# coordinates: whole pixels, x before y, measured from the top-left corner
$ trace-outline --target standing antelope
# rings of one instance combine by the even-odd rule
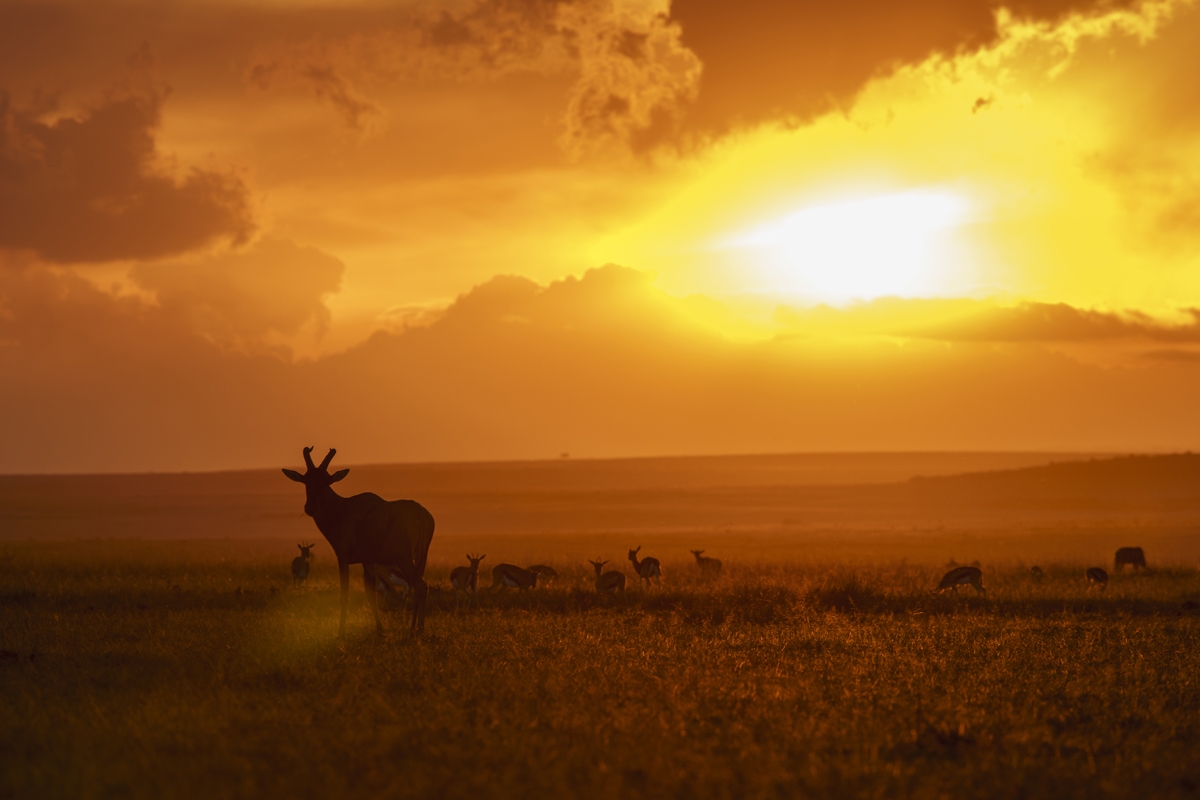
[[[291,567],[294,581],[294,584],[299,584],[305,581],[310,571],[310,560],[311,556],[310,551],[316,544],[298,544],[301,555],[293,559]]]
[[[1106,571],[1099,567],[1093,567],[1086,570],[1086,578],[1090,584],[1089,589],[1095,586],[1099,586],[1103,590],[1107,589],[1108,575]]]
[[[617,570],[602,573],[602,568],[608,561],[588,561],[594,567],[596,577],[595,582],[596,588],[598,593],[610,593],[614,594],[618,591],[624,592],[626,581],[624,574]]]
[[[1030,573],[1032,580],[1036,583],[1040,583],[1044,580],[1045,576],[1043,569],[1039,566],[1036,565],[1030,568]]]
[[[946,573],[934,593],[940,593],[949,588],[957,596],[957,586],[969,583],[980,595],[986,595],[986,591],[982,583],[982,572],[978,567],[970,566],[959,566]]]
[[[1116,571],[1120,572],[1125,565],[1131,566],[1135,571],[1140,568],[1145,570],[1146,566],[1144,552],[1141,547],[1121,547],[1116,551],[1114,562]]]
[[[691,550],[690,552],[694,555],[701,572],[704,575],[714,575],[720,572],[723,563],[717,559],[703,556],[704,550]]]
[[[517,588],[523,590],[534,588],[539,577],[538,573],[527,570],[508,563],[502,563],[493,568],[493,583],[491,590],[507,587]]]
[[[415,598],[411,629],[419,633],[423,628],[428,587],[423,578],[435,524],[432,515],[420,504],[411,500],[386,501],[374,493],[363,493],[348,497],[337,495],[331,485],[345,478],[350,470],[344,469],[330,475],[327,469],[336,452],[332,447],[319,466],[314,465],[311,456],[312,447],[302,449],[307,469],[304,474],[288,469],[282,470],[289,479],[305,484],[306,490],[305,513],[311,517],[334,550],[339,567],[341,606],[339,636],[344,635],[349,589],[349,566],[363,563],[365,573],[367,565],[378,564],[390,565],[414,591]],[[368,588],[367,595],[374,613],[378,633],[383,631],[376,594]]]
[[[642,582],[643,586],[653,580],[657,585],[661,586],[661,570],[659,560],[652,557],[648,557],[639,561],[637,554],[641,548],[640,546],[635,549],[629,550],[628,557]]]
[[[477,599],[477,581],[479,564],[487,555],[473,556],[467,553],[466,558],[470,561],[470,566],[458,566],[453,569],[450,576],[451,583],[456,592],[456,605],[459,599],[458,593],[464,595],[468,600]]]

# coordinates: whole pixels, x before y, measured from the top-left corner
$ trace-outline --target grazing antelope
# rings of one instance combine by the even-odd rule
[[[986,591],[982,584],[982,572],[978,567],[970,566],[961,566],[951,570],[944,575],[935,592],[940,593],[949,588],[956,594],[958,585],[969,584],[976,590],[978,594],[986,596]]]
[[[1116,552],[1114,560],[1116,571],[1120,572],[1125,565],[1129,565],[1135,569],[1146,569],[1146,563],[1144,553],[1141,547],[1121,547]]]
[[[1031,577],[1035,583],[1040,583],[1044,580],[1045,574],[1040,566],[1034,565],[1036,566],[1031,567],[1030,572]]]
[[[374,590],[378,596],[380,607],[384,610],[390,610],[393,606],[403,604],[412,588],[412,587],[395,568],[385,565],[372,564],[368,565],[364,564],[363,576],[365,589],[369,592]]]
[[[470,566],[458,566],[453,569],[450,576],[451,583],[456,592],[456,605],[458,602],[460,593],[469,600],[477,598],[477,581],[479,564],[487,555],[473,556],[467,553],[466,557],[470,563]]]
[[[598,593],[610,593],[614,594],[618,591],[624,592],[626,583],[626,579],[623,573],[617,570],[602,573],[602,568],[608,561],[588,561],[594,567],[596,577],[595,584]]]
[[[661,569],[658,559],[651,557],[646,558],[639,561],[637,554],[641,548],[640,546],[635,549],[629,550],[628,557],[641,580],[643,585],[653,580],[657,585],[661,586]]]
[[[720,572],[723,563],[717,559],[703,556],[704,550],[692,550],[690,551],[694,556],[702,574],[714,575]]]
[[[311,517],[334,550],[339,568],[341,604],[339,636],[344,635],[349,589],[349,568],[353,564],[387,564],[413,589],[415,599],[411,627],[412,632],[420,632],[423,628],[428,587],[423,578],[435,524],[433,517],[423,506],[412,500],[386,501],[374,493],[363,493],[348,497],[339,496],[332,488],[333,484],[345,478],[350,470],[344,469],[330,475],[328,467],[336,452],[332,447],[320,465],[314,465],[311,456],[312,447],[302,449],[307,469],[304,474],[288,469],[282,470],[289,479],[305,484],[306,490],[305,513]],[[383,631],[375,592],[368,587],[367,596],[374,612],[378,633]]]
[[[291,567],[293,576],[294,584],[299,584],[305,581],[310,571],[310,560],[311,556],[310,551],[316,544],[298,544],[301,555],[293,559]]]
[[[538,574],[540,580],[544,583],[549,583],[558,577],[558,572],[549,566],[539,564],[527,567],[527,570]]]
[[[523,590],[534,588],[538,578],[538,573],[527,570],[508,563],[502,563],[493,568],[493,583],[491,590],[507,587],[517,588]]]
[[[1099,586],[1102,590],[1106,589],[1108,580],[1108,575],[1106,571],[1099,567],[1094,567],[1086,569],[1086,578],[1090,584],[1089,589],[1095,586]]]

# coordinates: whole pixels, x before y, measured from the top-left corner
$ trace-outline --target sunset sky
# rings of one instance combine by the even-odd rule
[[[431,2],[239,0],[0,2],[0,473],[208,469],[295,464],[302,446],[337,447],[343,463],[850,450],[1179,450],[1200,448],[1200,10],[1193,2],[850,0],[841,3],[697,0]]]

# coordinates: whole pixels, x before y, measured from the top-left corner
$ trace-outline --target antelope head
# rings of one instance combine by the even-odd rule
[[[589,562],[594,568],[597,576],[601,576],[603,566],[609,562],[605,560],[603,561],[595,561],[589,560]]]
[[[327,469],[336,452],[332,447],[319,466],[314,465],[311,456],[312,447],[307,447],[302,450],[307,469],[304,474],[286,468],[281,471],[291,480],[305,484],[306,490],[306,501],[304,510],[307,515],[315,517],[334,494],[331,485],[345,478],[349,470],[343,469],[331,475]]]
[[[306,545],[301,543],[297,545],[301,552],[301,556],[307,560],[310,556],[310,552],[313,547],[315,547],[315,544],[308,544]]]
[[[699,557],[706,551],[704,550],[690,550],[691,553],[697,557]]]
[[[641,548],[639,545],[637,548],[629,550],[628,557],[631,561],[635,560],[638,552],[639,552]]]
[[[469,560],[472,570],[477,570],[481,561],[485,559],[487,555],[481,555],[476,557],[466,553],[466,558]]]

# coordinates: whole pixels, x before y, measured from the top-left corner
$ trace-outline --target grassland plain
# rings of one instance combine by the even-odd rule
[[[718,580],[705,580],[683,559],[665,559],[665,588],[597,598],[585,562],[601,541],[579,542],[577,554],[559,538],[541,542],[562,574],[554,584],[528,593],[485,593],[475,608],[457,610],[448,591],[434,591],[427,637],[413,641],[395,616],[385,637],[375,638],[358,582],[349,635],[337,639],[336,574],[320,555],[307,586],[293,587],[286,573],[293,542],[75,542],[10,544],[0,569],[0,793],[14,797],[501,797],[1036,797],[1113,796],[1200,797],[1200,572],[1182,564],[1136,575],[1114,575],[1106,592],[1087,591],[1080,563],[1047,564],[1047,579],[1036,585],[1016,559],[984,565],[988,598],[928,594],[944,564],[906,561],[881,544],[874,561],[807,552],[739,562],[705,543],[729,562]],[[440,557],[429,569],[432,583],[445,588],[452,561]],[[480,576],[502,556],[501,541],[446,542],[494,549]],[[617,551],[610,566],[632,573]]]

